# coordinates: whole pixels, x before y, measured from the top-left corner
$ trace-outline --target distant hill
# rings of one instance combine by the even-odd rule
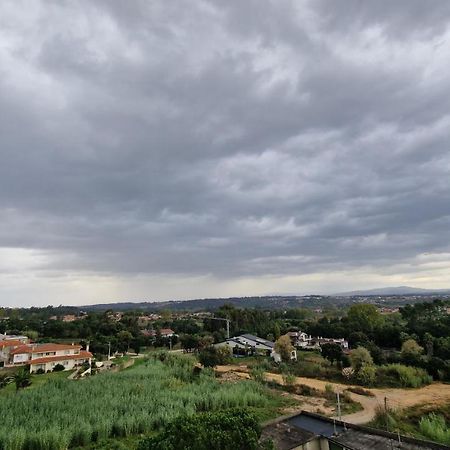
[[[114,309],[114,311],[136,310],[149,311],[160,311],[166,309],[174,311],[193,311],[216,310],[226,304],[242,308],[281,309],[288,309],[301,307],[308,308],[317,308],[325,306],[337,305],[346,303],[348,301],[341,299],[341,300],[326,296],[267,296],[220,298],[214,298],[157,302],[130,302],[108,303],[84,306],[80,308],[87,311],[103,311],[109,309]]]
[[[163,310],[196,312],[201,311],[214,311],[226,304],[239,308],[258,308],[268,310],[285,310],[295,308],[321,309],[331,307],[344,307],[363,301],[365,297],[373,297],[369,302],[382,305],[402,306],[406,304],[432,300],[439,295],[450,295],[450,290],[428,290],[405,287],[394,287],[356,291],[333,295],[306,295],[302,296],[286,295],[217,298],[165,301],[160,302],[138,301],[114,302],[83,306],[79,307],[80,310],[89,311],[104,311],[110,309],[116,311],[123,311],[132,310],[146,312],[157,312]],[[375,297],[389,297],[391,297],[387,303],[385,299],[379,299]]]
[[[423,295],[427,296],[437,294],[450,294],[450,289],[424,289],[405,286],[400,286],[396,287],[390,287],[380,288],[365,290],[358,290],[337,294],[335,295],[345,297],[358,296],[381,296],[404,295]]]

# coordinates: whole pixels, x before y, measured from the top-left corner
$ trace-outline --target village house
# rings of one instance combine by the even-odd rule
[[[340,345],[343,350],[347,350],[349,347],[348,341],[343,338],[334,338],[314,337],[303,332],[299,331],[288,332],[288,334],[294,347],[306,350],[320,350],[321,345],[328,343],[332,343]]]
[[[160,336],[163,338],[168,338],[172,337],[176,335],[174,331],[172,329],[168,328],[163,328],[159,330]],[[145,330],[143,333],[144,335],[152,337],[156,337],[158,335],[158,331],[156,330]]]
[[[28,365],[31,373],[42,371],[46,372],[51,371],[58,365],[62,365],[65,370],[71,370],[85,363],[86,362],[90,364],[93,356],[89,349],[83,350],[80,345],[75,345],[47,343],[43,344],[27,344],[18,346],[9,351],[9,357],[6,365],[11,367]]]
[[[10,356],[11,351],[29,342],[29,338],[27,336],[19,335],[14,335],[0,334],[0,368],[5,367],[8,363]]]
[[[221,343],[216,344],[216,346],[228,346],[234,354],[257,354],[270,356],[277,362],[281,362],[281,357],[274,349],[274,342],[249,334],[244,334],[239,336],[228,339]],[[291,355],[291,360],[297,360],[297,355],[295,349]]]

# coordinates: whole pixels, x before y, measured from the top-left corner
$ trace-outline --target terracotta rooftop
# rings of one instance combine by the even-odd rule
[[[13,350],[11,354],[35,353],[54,352],[63,350],[82,349],[80,345],[57,344],[51,343],[46,343],[44,344],[26,344]]]
[[[88,359],[93,357],[92,353],[84,350],[82,350],[79,354],[71,355],[52,356],[32,359],[33,360],[28,361],[28,364],[39,364],[51,362],[62,361],[76,359]]]
[[[9,347],[15,347],[22,346],[26,345],[22,342],[24,341],[16,340],[4,340],[0,341],[0,348]]]

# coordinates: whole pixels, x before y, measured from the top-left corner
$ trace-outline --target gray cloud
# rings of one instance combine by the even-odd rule
[[[146,2],[137,0],[126,4],[120,1],[27,3],[7,0],[0,7],[0,248],[31,250],[47,256],[32,267],[18,265],[10,270],[42,277],[101,274],[118,278],[138,275],[193,277],[209,275],[218,279],[316,274],[370,267],[373,274],[413,263],[424,254],[441,255],[450,253],[450,220],[449,85],[450,8],[447,2],[276,1],[223,2],[213,1]]]

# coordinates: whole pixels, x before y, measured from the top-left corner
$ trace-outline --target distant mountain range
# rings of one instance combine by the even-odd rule
[[[399,286],[397,287],[390,287],[380,288],[365,290],[359,290],[336,294],[338,296],[346,297],[357,296],[380,296],[403,295],[429,295],[450,294],[450,289],[427,289],[417,288],[405,286]]]

